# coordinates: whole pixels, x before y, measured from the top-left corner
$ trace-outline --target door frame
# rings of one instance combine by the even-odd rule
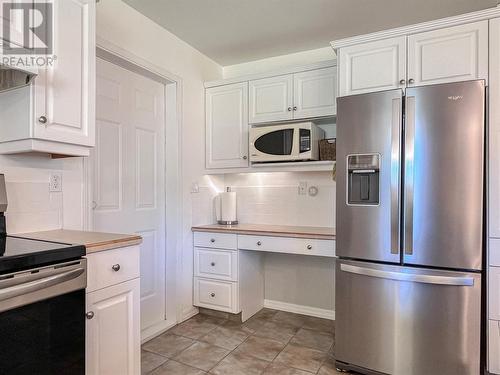
[[[182,310],[178,303],[180,291],[176,276],[181,274],[182,261],[181,257],[183,212],[182,193],[182,166],[181,162],[182,128],[182,78],[163,69],[104,39],[97,37],[96,57],[112,63],[118,66],[161,83],[165,86],[165,185],[165,269],[165,303],[166,313],[165,320],[158,324],[141,331],[141,341],[145,342],[169,329],[182,319]],[[93,188],[93,167],[89,158],[83,158],[83,216],[82,221],[85,230],[93,230],[93,206],[92,202]],[[176,108],[170,112],[169,108]]]

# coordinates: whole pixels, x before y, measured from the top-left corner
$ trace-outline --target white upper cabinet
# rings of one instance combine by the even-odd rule
[[[400,87],[404,87],[406,76],[406,36],[401,36],[377,41],[359,44],[341,48],[338,52],[339,76],[339,96],[343,96],[371,92],[387,90]]]
[[[293,74],[285,75],[251,81],[249,83],[249,123],[261,123],[277,121],[281,121],[293,119]]]
[[[336,114],[336,67],[314,70],[294,74],[294,118],[304,118],[328,116],[332,116]]]
[[[95,1],[87,0],[54,1],[54,22],[53,26],[54,48],[57,58],[55,66],[42,69],[35,81],[35,111],[34,138],[87,146],[94,146],[95,99],[95,60],[94,13]]]
[[[248,167],[248,82],[215,87],[206,89],[206,168],[223,168]]]
[[[408,86],[416,86],[479,79],[487,79],[488,75],[488,20],[441,29],[416,34],[408,36]]]

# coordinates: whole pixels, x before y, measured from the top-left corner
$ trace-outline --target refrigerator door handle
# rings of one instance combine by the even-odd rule
[[[405,139],[405,192],[404,190],[405,198],[404,229],[404,251],[406,255],[413,255],[413,204],[414,182],[414,149],[415,127],[415,96],[407,96],[406,101],[406,116]]]
[[[420,283],[441,285],[458,286],[474,286],[474,278],[470,277],[458,277],[446,276],[405,273],[392,271],[387,271],[370,268],[361,267],[347,264],[340,264],[341,271],[366,276],[399,281],[414,282]]]
[[[400,250],[400,169],[401,157],[400,159],[401,149],[401,137],[400,133],[402,117],[402,98],[397,98],[392,100],[391,148],[391,168],[390,166],[391,179],[391,254],[399,254]]]

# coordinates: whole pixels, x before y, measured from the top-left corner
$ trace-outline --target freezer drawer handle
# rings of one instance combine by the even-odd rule
[[[474,286],[474,278],[470,277],[454,277],[448,276],[426,275],[386,271],[369,268],[360,267],[346,264],[341,264],[341,270],[345,272],[379,278],[401,281],[416,282],[422,283],[443,285],[458,286]]]

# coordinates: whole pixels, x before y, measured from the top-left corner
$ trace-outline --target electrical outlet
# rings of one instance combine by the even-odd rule
[[[49,191],[52,192],[62,192],[62,173],[58,172],[52,172],[50,176],[49,187]]]
[[[298,187],[298,194],[301,195],[306,195],[307,189],[307,182],[305,181],[300,181]]]

